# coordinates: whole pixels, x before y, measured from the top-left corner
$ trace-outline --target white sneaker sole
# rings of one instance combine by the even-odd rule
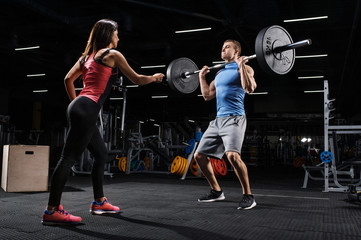
[[[221,201],[225,199],[225,197],[223,193],[221,196],[215,199],[203,200],[198,199],[198,202],[210,202]]]
[[[111,214],[118,213],[121,211],[108,211],[94,210],[90,210],[90,213],[98,215],[105,214]]]
[[[253,202],[251,206],[245,208],[239,207],[236,209],[241,210],[247,210],[251,209],[257,205],[256,202]]]

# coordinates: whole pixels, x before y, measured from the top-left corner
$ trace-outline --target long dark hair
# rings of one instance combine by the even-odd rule
[[[84,57],[103,48],[107,46],[111,43],[112,39],[113,32],[117,30],[118,29],[118,25],[115,21],[108,19],[102,19],[95,23],[95,24],[92,29],[84,52],[82,55]]]

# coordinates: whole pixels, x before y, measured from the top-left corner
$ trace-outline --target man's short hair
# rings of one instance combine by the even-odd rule
[[[236,51],[237,49],[239,53],[237,54],[240,55],[241,51],[241,45],[239,41],[232,39],[226,39],[228,40],[224,41],[224,43],[228,42],[232,42],[234,44]]]

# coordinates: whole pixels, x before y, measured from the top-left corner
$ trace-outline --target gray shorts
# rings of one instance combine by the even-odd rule
[[[204,133],[198,146],[196,152],[221,159],[225,152],[237,152],[241,155],[241,150],[245,133],[246,127],[246,115],[238,115],[236,116],[231,116],[217,117],[215,120],[211,121],[207,129]]]

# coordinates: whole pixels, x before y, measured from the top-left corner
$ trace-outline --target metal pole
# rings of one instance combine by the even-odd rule
[[[311,39],[308,39],[304,40],[289,44],[283,46],[275,47],[277,48],[273,49],[273,52],[279,53],[284,51],[293,49],[305,46],[308,46],[312,44],[312,43]]]

